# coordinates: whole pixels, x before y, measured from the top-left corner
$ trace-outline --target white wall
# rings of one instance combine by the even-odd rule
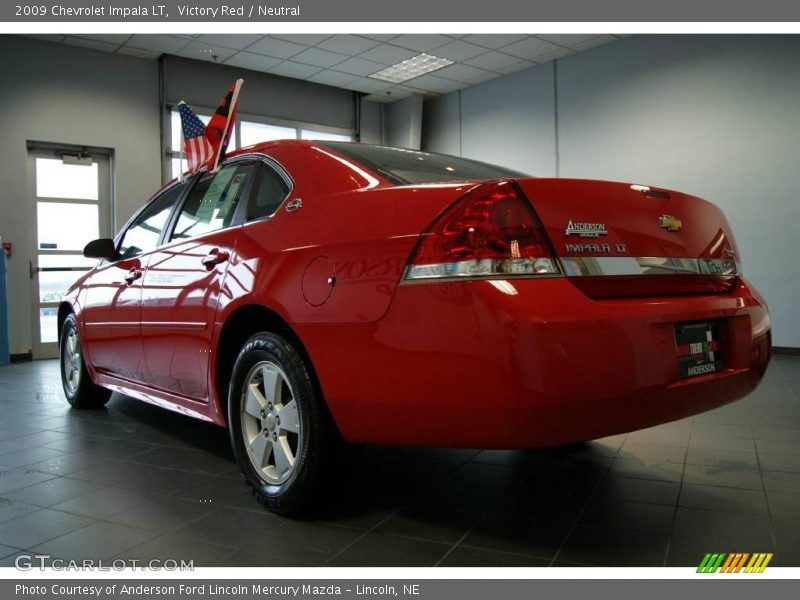
[[[462,127],[461,112],[462,94],[469,91],[465,90],[448,94],[424,103],[422,123],[422,148],[428,151],[457,155],[462,155]],[[479,149],[471,149],[470,156]]]
[[[424,149],[453,154],[457,154],[540,176],[554,176],[556,165],[555,155],[554,84],[553,63],[496,79],[483,84],[450,94],[426,104],[423,119]]]
[[[26,353],[31,347],[31,295],[28,262],[33,256],[32,206],[28,198],[26,170],[27,142],[32,141],[93,146],[113,149],[115,162],[116,208],[116,224],[120,225],[160,184],[160,153],[157,62],[7,36],[0,36],[0,55],[6,57],[0,70],[0,120],[2,127],[0,138],[0,236],[14,244],[14,255],[8,262],[10,332],[10,353]]]
[[[391,146],[413,149],[421,149],[421,138],[423,103],[422,95],[413,94],[409,97],[384,106],[384,127],[385,143]]]
[[[362,98],[360,101],[360,141],[364,143],[379,144],[383,144],[383,103],[368,101]]]
[[[528,73],[518,73],[493,81],[462,94],[461,110],[462,118],[462,149],[487,162],[499,162],[507,167],[544,176],[555,175],[554,151],[555,129],[552,117],[554,104],[553,83],[553,64],[549,63]],[[524,110],[519,112],[502,108],[506,103],[522,103]]]
[[[800,156],[800,36],[636,36],[462,91],[449,95],[426,104],[423,139],[426,149],[458,153],[456,130],[461,130],[461,155],[496,162],[541,176],[588,177],[638,182],[676,189],[708,198],[724,210],[735,231],[746,276],[763,293],[771,309],[775,346],[800,347],[800,267],[796,258],[800,255],[800,192],[796,183]],[[557,105],[546,101],[557,97]]]

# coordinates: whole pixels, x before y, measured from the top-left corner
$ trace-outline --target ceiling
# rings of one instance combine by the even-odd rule
[[[425,34],[351,35],[305,34],[283,35],[240,34],[168,35],[143,34],[123,35],[118,34],[96,35],[32,35],[28,37],[152,60],[165,53],[304,80],[366,93],[371,101],[391,102],[418,93],[429,95],[445,94],[617,40],[621,36],[588,34],[527,35],[521,34],[484,34],[462,35]],[[370,78],[370,74],[424,52],[454,61],[453,64],[398,85]]]

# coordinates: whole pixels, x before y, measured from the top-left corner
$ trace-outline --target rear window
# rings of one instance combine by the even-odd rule
[[[529,177],[529,175],[494,165],[448,155],[373,145],[350,143],[327,143],[322,144],[384,177],[395,184],[420,184],[455,181]]]

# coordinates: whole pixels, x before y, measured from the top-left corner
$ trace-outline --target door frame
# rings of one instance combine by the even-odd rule
[[[57,358],[59,353],[58,342],[41,342],[40,308],[58,309],[60,301],[40,302],[38,273],[43,271],[38,264],[38,255],[82,256],[82,250],[72,250],[50,251],[39,248],[37,201],[71,204],[89,204],[94,202],[65,198],[39,198],[36,194],[36,170],[35,159],[40,158],[60,158],[65,154],[89,153],[98,164],[98,201],[99,237],[111,237],[113,232],[113,217],[115,202],[113,168],[113,149],[37,142],[28,142],[26,160],[28,184],[26,198],[30,213],[29,223],[30,243],[29,266],[31,310],[30,332],[31,338],[31,349],[33,359]],[[53,270],[88,271],[88,268],[58,268]],[[76,279],[81,275],[77,272]]]

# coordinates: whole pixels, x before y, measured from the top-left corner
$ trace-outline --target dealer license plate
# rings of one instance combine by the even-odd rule
[[[675,325],[675,334],[678,357],[679,372],[682,379],[690,378],[714,373],[723,370],[722,349],[720,348],[717,323],[712,321],[681,323]]]

